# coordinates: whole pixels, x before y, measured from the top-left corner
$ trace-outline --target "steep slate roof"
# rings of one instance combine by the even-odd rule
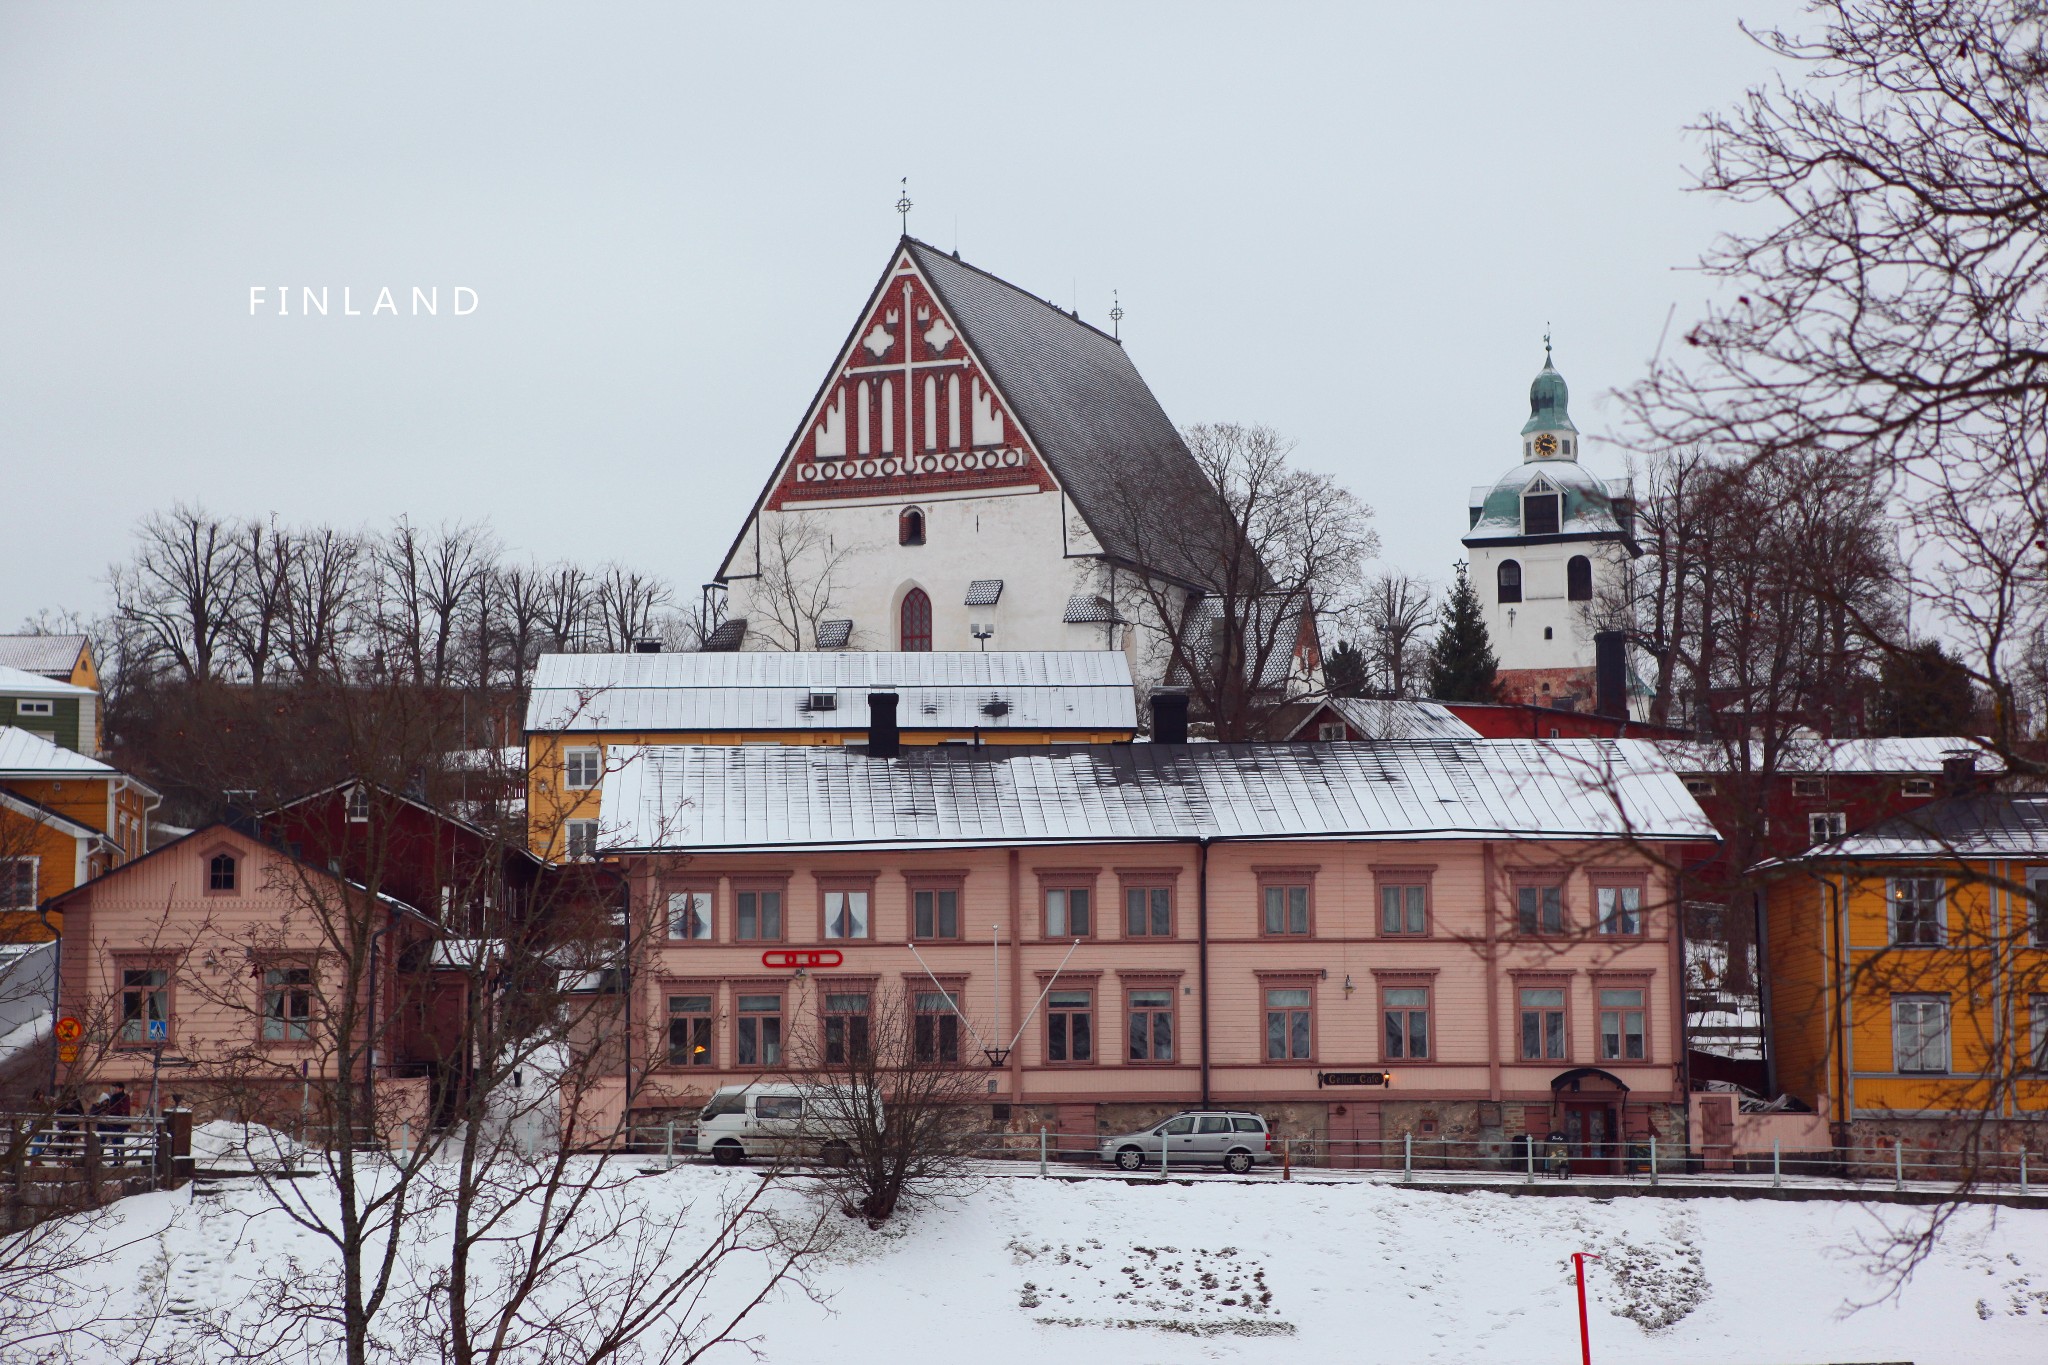
[[[1051,304],[921,241],[905,238],[904,245],[1051,470],[1110,556],[1200,585],[1208,581],[1210,570],[1175,553],[1181,542],[1163,526],[1153,533],[1149,556],[1125,532],[1126,509],[1121,504],[1131,492],[1142,491],[1148,506],[1165,511],[1215,499],[1215,490],[1187,450],[1177,430],[1117,340]],[[1143,564],[1165,556],[1180,562]]]
[[[655,746],[617,751],[621,763],[603,779],[604,851],[1136,842],[1214,838],[1293,839],[1577,838],[1712,839],[1716,836],[1697,804],[1652,748],[1635,741],[1464,741],[1376,741],[1338,745],[1098,745],[914,749],[895,759],[870,758],[864,751],[812,746]]]
[[[1126,655],[1110,651],[814,652],[544,654],[536,664],[525,723],[529,732],[836,730],[867,728],[869,691],[895,691],[901,699],[897,718],[902,729],[1046,729],[1131,732],[1136,726],[1135,694]],[[812,709],[812,697],[822,694],[834,697],[832,709]]]

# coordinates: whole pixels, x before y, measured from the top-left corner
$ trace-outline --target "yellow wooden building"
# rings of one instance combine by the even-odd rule
[[[0,943],[49,939],[60,922],[46,926],[36,911],[42,903],[146,851],[148,815],[161,799],[148,785],[104,763],[21,728],[0,725]]]
[[[855,745],[868,743],[871,725],[869,695],[892,692],[897,698],[896,722],[902,745],[1028,745],[1129,742],[1137,732],[1136,698],[1127,657],[1114,651],[850,652],[715,652],[546,655],[537,664],[525,721],[529,839],[534,853],[557,860],[587,855],[603,825],[599,788],[616,755],[641,745]]]
[[[1953,797],[1769,865],[1763,948],[1768,984],[1769,1036],[1777,1088],[1809,1102],[1850,1140],[1922,1130],[1922,1140],[1939,1140],[1942,1129],[1986,1119],[2048,1121],[2048,796],[1986,793]]]

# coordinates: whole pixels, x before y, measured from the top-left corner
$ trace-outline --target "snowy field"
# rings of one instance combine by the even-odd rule
[[[1539,1197],[1406,1190],[1383,1183],[1242,1183],[1212,1178],[1151,1184],[999,1178],[972,1182],[963,1197],[872,1232],[852,1224],[810,1274],[817,1298],[784,1292],[750,1319],[755,1346],[768,1362],[943,1360],[990,1365],[1041,1365],[1049,1356],[1091,1362],[1559,1362],[1578,1358],[1569,1253],[1602,1253],[1590,1276],[1595,1361],[1748,1365],[1862,1361],[2037,1362],[2048,1358],[2048,1212],[1972,1209],[1960,1213],[1933,1259],[1889,1302],[1856,1248],[1915,1212],[1882,1204],[1706,1199]],[[115,1250],[97,1276],[113,1310],[155,1320],[142,1355],[197,1363],[211,1354],[193,1325],[210,1312],[233,1313],[260,1274],[322,1263],[321,1245],[279,1215],[252,1180],[197,1201],[184,1191],[129,1198],[95,1235]],[[691,1165],[635,1182],[632,1195],[664,1217],[692,1221],[760,1175]],[[746,1291],[752,1263],[729,1262],[714,1300],[731,1301]],[[779,1196],[793,1212],[806,1202],[801,1180]],[[748,1360],[735,1344],[709,1359]],[[434,1259],[430,1240],[416,1248],[422,1265]]]

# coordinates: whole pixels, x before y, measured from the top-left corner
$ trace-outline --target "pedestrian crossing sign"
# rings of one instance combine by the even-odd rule
[[[167,1020],[148,1020],[148,1041],[155,1042],[166,1041],[168,1036]]]

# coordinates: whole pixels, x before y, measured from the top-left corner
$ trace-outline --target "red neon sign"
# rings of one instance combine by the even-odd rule
[[[843,953],[838,949],[777,949],[763,952],[761,958],[764,967],[780,969],[797,968],[832,968],[843,964]]]

